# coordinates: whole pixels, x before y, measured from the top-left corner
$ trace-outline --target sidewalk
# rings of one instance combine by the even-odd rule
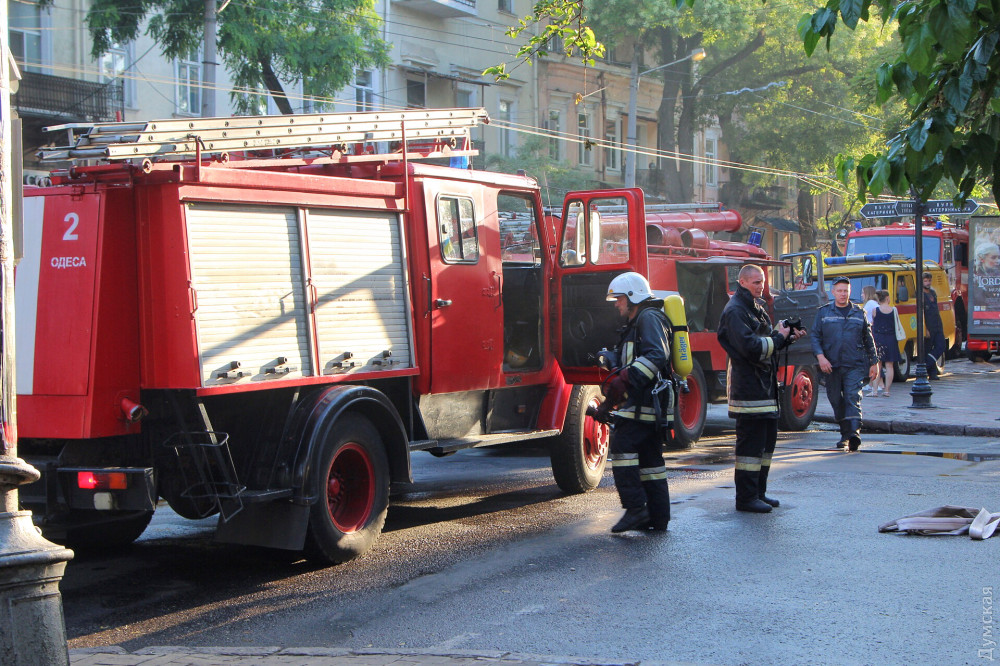
[[[963,358],[946,362],[946,372],[939,380],[930,382],[932,408],[912,409],[913,399],[910,394],[915,380],[904,383],[894,382],[890,388],[891,398],[864,396],[862,403],[863,430],[904,434],[925,434],[978,437],[1000,437],[1000,409],[995,409],[988,396],[1000,393],[1000,363],[972,362]],[[814,421],[834,423],[833,414],[823,386],[819,386],[817,407]]]
[[[615,662],[540,655],[524,655],[502,652],[482,652],[458,651],[448,654],[416,650],[316,648],[281,648],[277,647],[227,648],[149,647],[130,653],[118,646],[70,650],[71,666],[211,666],[232,664],[262,666],[483,666],[491,664],[502,666],[695,666],[690,662],[662,661]]]

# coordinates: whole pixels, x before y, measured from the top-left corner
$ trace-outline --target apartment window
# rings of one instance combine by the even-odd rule
[[[498,0],[498,10],[502,12],[510,13],[514,13],[513,4],[513,0]]]
[[[183,58],[175,60],[176,84],[176,105],[177,113],[187,115],[200,115],[202,103],[201,74],[201,52],[199,50],[188,54]]]
[[[704,166],[705,186],[714,187],[718,186],[717,147],[717,139],[713,138],[705,138],[705,145],[704,154],[705,162]]]
[[[513,102],[506,100],[500,100],[498,110],[498,118],[505,122],[500,127],[500,153],[506,157],[514,157],[514,150],[515,144],[513,132],[509,124],[514,120]]]
[[[136,108],[135,82],[132,67],[132,63],[134,59],[134,50],[132,44],[123,46],[115,42],[109,50],[102,55],[99,61],[99,66],[102,83],[121,79],[123,90],[123,103],[125,107]]]
[[[549,157],[556,162],[562,160],[561,151],[561,141],[559,134],[561,127],[560,111],[556,110],[550,110],[548,114],[548,119],[546,125],[546,129],[550,132],[550,136],[548,140],[548,149]]]
[[[408,108],[425,108],[426,104],[426,88],[424,79],[407,79],[407,104]]]
[[[577,131],[579,140],[578,147],[578,161],[580,165],[592,166],[591,145],[591,132],[590,117],[588,113],[579,111],[577,123],[578,126]]]
[[[455,93],[455,104],[457,108],[472,108],[476,106],[475,99],[475,92],[470,89],[456,88]]]
[[[553,34],[546,43],[545,50],[551,54],[560,55],[564,53],[565,45],[560,34]]]
[[[605,158],[605,168],[614,171],[619,171],[621,167],[620,128],[621,121],[617,119],[615,120],[609,120],[605,122],[605,137],[606,145],[604,150]]]
[[[42,59],[42,24],[41,10],[37,4],[21,2],[9,2],[9,33],[10,49],[17,62],[27,71],[39,72]]]
[[[359,70],[356,76],[355,87],[356,107],[356,111],[370,111],[374,110],[374,100],[373,77],[371,70]]]

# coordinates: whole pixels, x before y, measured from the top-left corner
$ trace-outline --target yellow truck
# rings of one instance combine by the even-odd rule
[[[782,255],[781,260],[789,263],[780,268],[779,283],[772,290],[776,318],[782,319],[799,315],[807,329],[812,326],[816,309],[829,301],[833,280],[843,275],[851,279],[851,301],[862,304],[862,289],[866,286],[889,291],[891,304],[898,310],[907,338],[899,343],[903,361],[895,365],[896,381],[906,381],[911,375],[917,347],[916,290],[922,286],[922,281],[917,272],[915,262],[900,255],[854,255],[821,260],[818,251]],[[946,272],[935,262],[924,260],[924,270],[932,274],[932,286],[938,297],[938,304],[948,348],[954,345],[956,338],[956,321]],[[943,356],[938,361],[938,368],[943,371],[945,360]]]

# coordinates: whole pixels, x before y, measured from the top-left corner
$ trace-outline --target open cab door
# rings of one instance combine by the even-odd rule
[[[632,270],[648,276],[647,263],[644,201],[640,188],[567,193],[561,219],[557,227],[558,244],[554,270],[553,299],[553,346],[567,382],[575,384],[599,384],[605,376],[597,365],[597,352],[604,347],[611,349],[618,341],[618,330],[622,324],[614,305],[606,300],[608,286],[613,277]]]

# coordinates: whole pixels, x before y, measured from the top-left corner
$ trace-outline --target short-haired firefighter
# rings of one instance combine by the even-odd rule
[[[727,391],[729,415],[736,419],[735,469],[734,477],[736,490],[735,506],[738,511],[768,513],[781,502],[766,495],[768,475],[776,442],[778,417],[777,352],[805,334],[804,328],[793,331],[782,321],[774,327],[761,301],[764,285],[764,273],[761,267],[749,263],[740,270],[737,291],[724,308],[717,334],[718,340],[729,356]]]
[[[610,529],[614,534],[630,530],[666,530],[670,519],[670,504],[667,478],[662,453],[662,437],[657,425],[656,387],[670,376],[670,325],[663,309],[663,300],[655,298],[645,277],[635,271],[616,276],[609,285],[607,298],[627,321],[618,344],[618,368],[604,386],[606,405],[615,405],[609,455],[616,487],[626,514]],[[672,401],[668,400],[667,409],[672,410]]]

